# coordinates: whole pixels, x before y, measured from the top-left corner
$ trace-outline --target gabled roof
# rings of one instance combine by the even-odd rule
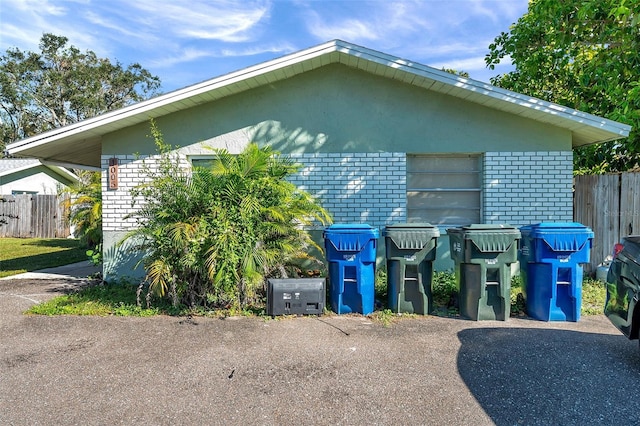
[[[193,107],[260,86],[273,83],[333,63],[338,63],[384,77],[393,79],[425,89],[460,98],[492,108],[570,130],[574,147],[627,137],[632,127],[627,125],[480,82],[339,40],[335,40],[228,74],[107,113],[10,144],[7,148],[11,155],[30,156],[58,162],[94,167],[100,167],[101,139],[102,135],[165,115]]]
[[[61,182],[71,182],[73,183],[78,181],[78,177],[73,173],[66,169],[58,166],[44,163],[38,159],[0,159],[0,182],[2,181],[1,177],[4,177],[27,170],[39,167],[44,167],[59,176]]]

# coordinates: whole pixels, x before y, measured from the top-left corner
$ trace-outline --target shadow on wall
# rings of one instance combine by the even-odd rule
[[[621,336],[586,333],[565,330],[500,328],[480,328],[464,330],[457,334],[461,344],[457,362],[459,373],[474,396],[496,425],[535,425],[640,424],[640,400],[638,396],[638,385],[640,377],[640,363],[637,345]]]
[[[318,197],[324,206],[331,212],[336,223],[367,223],[373,226],[378,226],[405,221],[406,212],[406,170],[404,154],[396,152],[379,152],[363,146],[356,147],[352,150],[345,150],[347,141],[334,151],[326,149],[323,144],[330,137],[318,134],[312,135],[301,129],[292,130],[280,127],[279,123],[263,123],[256,127],[254,140],[260,145],[268,145],[301,165],[300,173],[290,179],[293,183]]]
[[[306,130],[300,127],[292,128],[288,128],[279,121],[263,121],[252,128],[252,142],[256,142],[260,145],[269,145],[275,150],[284,154],[290,154],[294,153],[299,154],[305,153],[328,152],[327,147],[330,140],[330,136],[323,133],[312,134]]]
[[[129,240],[119,245],[113,245],[104,250],[103,255],[103,276],[106,281],[115,280],[122,280],[134,282],[138,282],[144,277],[145,272],[142,266],[135,267],[141,257],[139,252],[132,250],[133,242]]]

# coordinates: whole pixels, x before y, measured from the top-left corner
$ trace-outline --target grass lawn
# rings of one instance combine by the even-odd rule
[[[149,316],[161,314],[181,315],[230,316],[264,314],[264,306],[259,306],[243,311],[235,311],[221,310],[217,311],[191,310],[185,307],[172,308],[166,299],[154,302],[153,307],[149,309],[138,307],[136,303],[136,295],[137,285],[121,283],[85,287],[76,293],[57,297],[32,307],[27,313],[45,315],[94,315]],[[439,272],[434,274],[432,285],[433,293],[434,315],[448,317],[459,317],[459,310],[453,304],[457,290],[455,276],[451,273]],[[593,315],[602,314],[606,293],[604,283],[588,278],[583,281],[582,304],[582,315]],[[513,277],[511,289],[511,316],[521,317],[526,316],[526,309],[522,295],[521,281],[519,277]],[[388,325],[403,318],[412,318],[417,316],[412,314],[395,314],[383,306],[376,310],[371,317],[385,325]],[[376,299],[386,302],[386,274],[382,271],[378,271],[375,284]]]
[[[17,274],[46,268],[59,266],[77,262],[87,260],[86,249],[81,248],[77,239],[42,239],[0,238],[0,278]]]

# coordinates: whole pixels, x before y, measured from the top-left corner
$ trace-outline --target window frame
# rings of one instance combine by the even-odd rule
[[[407,178],[406,193],[406,208],[407,222],[428,222],[438,226],[446,227],[468,225],[468,222],[448,221],[446,215],[442,216],[426,214],[414,214],[410,212],[433,212],[445,210],[445,207],[417,207],[411,203],[412,194],[432,194],[437,198],[441,199],[443,195],[448,195],[463,194],[478,194],[474,206],[463,206],[448,208],[453,211],[478,212],[471,214],[463,215],[475,223],[481,223],[483,215],[483,183],[482,154],[476,153],[466,153],[462,154],[446,153],[423,154],[419,153],[406,153],[406,174]],[[441,185],[427,186],[410,186],[416,176],[428,176],[430,175],[436,176],[451,175],[468,175],[477,182],[477,186],[446,187]],[[422,170],[413,169],[412,159],[422,159],[434,160],[443,159],[455,159],[470,160],[476,165],[471,169],[450,169]],[[463,217],[462,214],[456,217]]]

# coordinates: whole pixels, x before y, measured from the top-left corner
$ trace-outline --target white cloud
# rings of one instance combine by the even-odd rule
[[[476,0],[469,1],[471,11],[473,15],[484,18],[489,18],[493,22],[497,22],[499,19],[499,14],[500,10],[494,6],[498,3],[494,1]]]
[[[251,56],[260,55],[266,53],[271,53],[284,54],[293,52],[298,49],[288,43],[282,43],[284,44],[274,45],[257,46],[245,48],[237,49],[223,49],[221,52],[221,56],[226,57]]]
[[[108,50],[101,40],[96,38],[73,14],[75,6],[86,4],[86,0],[68,0],[63,3],[67,6],[71,3],[77,3],[71,7],[64,7],[53,1],[27,0],[2,0],[3,15],[5,13],[12,15],[11,24],[3,22],[0,26],[0,48],[5,49],[12,47],[17,47],[21,50],[37,51],[41,37],[45,32],[67,37],[70,44],[84,50],[92,50],[104,55]]]
[[[141,34],[134,29],[129,30],[123,25],[122,21],[117,21],[120,23],[116,23],[111,19],[110,19],[91,10],[85,12],[84,15],[88,22],[99,27],[115,31],[120,34],[132,37],[137,37]]]
[[[156,58],[147,62],[147,65],[152,67],[169,68],[179,64],[183,64],[209,57],[214,57],[215,55],[209,50],[190,48],[176,51],[174,55],[165,56]]]
[[[252,39],[251,30],[269,15],[269,3],[262,1],[248,1],[244,2],[226,1],[211,2],[207,1],[177,1],[169,3],[161,4],[154,0],[140,0],[130,3],[131,7],[138,9],[142,15],[139,21],[145,26],[147,31],[157,30],[161,32],[167,31],[181,38],[188,38],[217,40],[229,42],[240,42]]]
[[[495,36],[504,31],[526,11],[527,0],[338,0],[328,1],[305,0],[1,0],[3,20],[0,30],[0,51],[14,46],[22,50],[36,50],[43,32],[66,36],[71,44],[83,50],[93,50],[98,56],[116,59],[125,64],[136,62],[173,84],[191,84],[193,78],[207,78],[333,39],[338,38],[413,61],[440,67],[444,66],[469,71],[475,77],[475,70],[484,66],[484,55]]]
[[[175,55],[164,56],[147,62],[147,65],[155,67],[168,68],[180,64],[185,64],[207,58],[240,57],[262,55],[260,54],[271,53],[284,54],[293,52],[298,49],[287,43],[281,44],[273,44],[261,46],[256,46],[234,49],[229,48],[225,49],[188,48],[181,50],[177,50]]]
[[[3,7],[11,8],[22,11],[31,11],[43,15],[51,15],[58,16],[66,14],[67,8],[54,4],[54,2],[46,0],[3,0]]]
[[[303,4],[307,11],[303,14],[306,24],[307,30],[320,41],[326,41],[337,38],[358,43],[375,40],[387,45],[393,45],[398,38],[421,31],[425,31],[433,27],[424,16],[425,2],[374,2],[354,2],[359,8],[347,11],[337,7],[333,8],[321,8],[314,2]],[[347,2],[346,8],[351,5]]]
[[[364,40],[377,40],[380,36],[373,30],[371,25],[356,19],[346,19],[331,23],[324,21],[316,12],[311,12],[309,15],[308,29],[310,33],[320,40],[325,41],[336,39],[343,39],[347,41],[351,41],[358,42]]]

